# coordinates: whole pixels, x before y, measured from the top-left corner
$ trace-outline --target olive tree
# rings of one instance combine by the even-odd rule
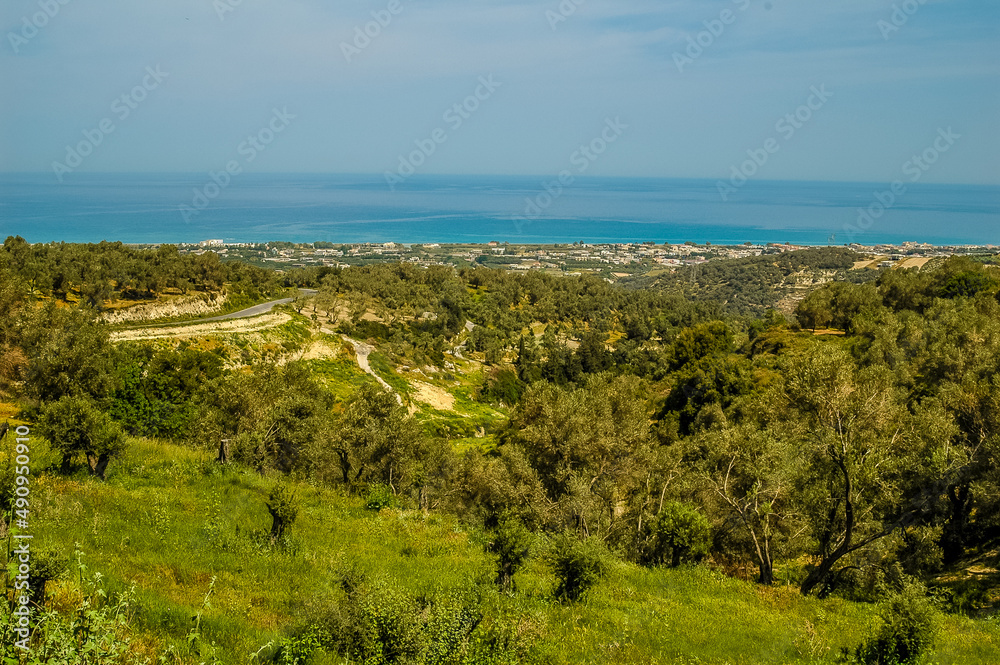
[[[343,413],[334,423],[334,432],[330,445],[343,482],[347,484],[384,483],[396,494],[417,480],[420,471],[418,462],[422,454],[423,441],[419,426],[404,406],[400,405],[394,394],[372,383],[365,383],[346,402]]]
[[[740,423],[707,433],[697,442],[704,450],[704,457],[697,466],[710,491],[706,500],[717,506],[715,511],[738,537],[758,566],[758,583],[768,585],[774,582],[774,558],[788,550],[803,526],[803,519],[796,506],[796,481],[801,466],[798,441],[794,439],[795,425],[784,422],[767,423],[767,413],[758,413],[756,417],[749,417],[748,410],[768,411],[766,403],[773,400],[774,396],[769,393],[755,398],[752,405],[743,404],[744,418]]]
[[[62,454],[62,472],[68,472],[74,457],[80,454],[85,455],[91,475],[104,480],[110,460],[125,450],[125,438],[120,427],[101,411],[87,398],[65,396],[44,409],[38,424],[40,433]]]
[[[913,521],[931,499],[919,475],[933,455],[927,453],[927,443],[915,428],[913,418],[889,368],[883,366],[857,367],[844,349],[832,344],[820,343],[791,364],[786,389],[789,407],[796,412],[805,429],[800,452],[806,461],[798,499],[808,519],[818,561],[801,585],[803,595],[828,585],[837,566],[847,557]],[[933,442],[945,445],[947,440]]]

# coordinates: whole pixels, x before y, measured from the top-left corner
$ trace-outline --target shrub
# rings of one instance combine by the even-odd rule
[[[370,485],[365,505],[367,509],[377,511],[387,508],[395,507],[398,502],[397,498],[390,487],[384,484],[377,483]]]
[[[577,601],[606,574],[608,553],[600,541],[590,538],[582,541],[569,533],[564,533],[554,539],[547,555],[547,559],[554,572],[558,582],[554,595],[561,600]]]
[[[496,584],[501,590],[506,591],[513,588],[513,576],[521,568],[528,557],[532,541],[532,535],[517,517],[509,514],[505,514],[500,517],[497,525],[490,535],[490,539],[484,547],[487,552],[496,555],[497,559],[496,563],[497,571]]]
[[[507,369],[500,369],[488,372],[479,391],[478,400],[484,402],[512,406],[517,404],[526,387],[514,371]]]
[[[498,621],[484,613],[484,597],[479,587],[440,590],[416,597],[403,592],[393,580],[377,579],[370,582],[364,581],[322,604],[310,619],[311,628],[304,634],[317,637],[320,647],[355,662],[372,663],[420,663],[428,665],[463,665],[469,663],[513,664],[536,662],[530,637],[531,624],[522,617],[511,617],[506,621]]]
[[[29,576],[30,599],[40,607],[44,607],[46,586],[48,582],[58,579],[68,568],[68,560],[55,550],[43,549],[36,552],[32,557]]]
[[[660,514],[649,525],[645,551],[641,554],[644,563],[654,565],[668,564],[673,567],[677,567],[683,562],[699,561],[707,555],[711,542],[710,526],[707,518],[693,507],[675,502],[665,504]]]
[[[881,625],[875,634],[858,648],[856,655],[857,662],[867,665],[909,665],[918,663],[922,655],[930,649],[936,633],[936,611],[924,588],[915,584],[910,584],[886,602],[880,609]]]
[[[945,587],[935,590],[941,599],[947,611],[964,614],[974,614],[977,610],[990,606],[990,595],[991,585],[985,580],[970,578],[953,583]]]
[[[26,665],[74,665],[80,663],[93,663],[101,665],[148,665],[148,659],[140,655],[141,645],[134,637],[134,617],[137,607],[135,589],[131,588],[121,593],[108,594],[104,587],[99,573],[92,579],[83,579],[82,595],[71,613],[63,614],[40,608],[32,613],[32,634],[28,640],[30,651],[24,653],[14,642],[25,638],[18,631],[18,617],[13,615],[7,602],[0,602],[0,660],[5,663],[22,663]]]
[[[273,521],[270,535],[272,543],[281,539],[284,535],[285,530],[292,525],[297,517],[298,507],[296,497],[290,493],[284,485],[278,484],[272,490],[266,505]]]
[[[279,665],[303,665],[309,662],[314,653],[321,649],[324,642],[331,639],[321,630],[314,627],[294,637],[284,639],[278,644],[278,648],[271,661]]]

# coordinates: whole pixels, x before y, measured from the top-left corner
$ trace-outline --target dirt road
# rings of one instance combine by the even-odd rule
[[[342,339],[351,344],[355,352],[358,366],[366,373],[374,377],[381,386],[395,395],[399,404],[402,405],[402,398],[387,382],[374,372],[370,365],[368,358],[371,353],[375,350],[373,346],[352,339],[345,335],[341,335]],[[335,334],[332,330],[321,328],[321,332],[328,334]]]

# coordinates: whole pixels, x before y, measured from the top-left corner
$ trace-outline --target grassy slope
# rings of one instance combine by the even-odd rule
[[[183,641],[213,577],[217,577],[211,604],[201,623],[206,644],[214,641],[224,663],[240,663],[299,619],[302,601],[332,589],[336,572],[350,562],[373,575],[390,575],[412,592],[454,586],[482,575],[487,566],[479,534],[466,531],[450,516],[386,510],[379,514],[364,510],[361,500],[299,482],[295,488],[304,506],[292,532],[295,548],[290,552],[268,552],[254,545],[254,531],[261,532],[271,524],[264,502],[274,480],[236,469],[218,470],[208,454],[158,442],[137,440],[125,459],[115,464],[105,485],[79,476],[71,479],[42,475],[36,479],[34,529],[48,543],[70,553],[78,543],[91,570],[105,574],[111,588],[137,584],[141,605],[139,619],[152,649],[174,644],[183,653]],[[803,599],[791,587],[765,589],[701,568],[681,570],[647,570],[623,564],[583,603],[567,607],[552,603],[547,596],[553,581],[537,562],[519,576],[520,594],[502,602],[540,632],[540,645],[556,663],[808,663],[811,647],[832,655],[841,647],[858,644],[873,621],[873,608],[840,600]],[[1000,662],[1000,630],[997,625],[950,616],[939,641],[935,662],[970,664]],[[56,589],[56,605],[69,596],[70,581]],[[38,466],[56,459],[36,453]],[[816,636],[809,640],[809,626],[816,626]]]

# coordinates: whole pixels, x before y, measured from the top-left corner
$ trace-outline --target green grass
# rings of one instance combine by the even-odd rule
[[[102,572],[112,588],[123,588],[134,582],[140,591],[140,624],[151,632],[164,635],[163,644],[180,646],[213,576],[217,578],[211,608],[202,619],[203,632],[218,644],[228,662],[244,662],[246,654],[281,635],[283,628],[296,625],[298,610],[311,595],[329,590],[335,573],[350,561],[368,573],[399,576],[421,584],[457,584],[480,566],[482,557],[450,518],[416,513],[373,514],[363,508],[361,499],[344,497],[329,489],[300,484],[295,487],[303,508],[291,534],[291,547],[286,551],[269,549],[264,536],[271,523],[264,501],[276,480],[235,468],[219,469],[208,454],[150,441],[138,441],[104,484],[81,477],[40,479],[34,493],[41,509],[36,521],[47,542],[70,554],[78,543],[91,569]],[[379,543],[377,552],[358,546]]]
[[[373,371],[389,384],[404,400],[408,400],[412,390],[410,384],[396,372],[392,364],[380,352],[373,352],[368,357],[369,363]]]
[[[361,370],[353,359],[340,357],[333,359],[318,359],[306,361],[314,373],[323,380],[327,388],[331,390],[337,399],[343,401],[350,397],[358,387],[370,381],[374,382],[373,378]]]
[[[454,399],[453,411],[438,410],[424,407],[415,415],[428,432],[437,435],[443,435],[448,432],[447,437],[456,443],[463,439],[474,439],[478,429],[482,428],[488,433],[504,422],[508,414],[508,409],[499,409],[476,400],[475,395],[483,381],[483,373],[478,363],[452,358],[456,366],[454,370],[424,375],[411,375],[412,378],[437,387],[449,393]]]
[[[213,577],[217,578],[210,606],[201,620],[204,643],[216,642],[218,656],[224,663],[244,663],[252,652],[300,624],[304,606],[332,593],[338,572],[350,565],[371,575],[392,578],[413,595],[489,577],[489,563],[482,551],[482,535],[459,524],[453,516],[387,509],[378,514],[363,508],[362,499],[302,481],[292,485],[303,507],[291,531],[291,548],[272,551],[263,535],[271,522],[264,501],[276,480],[234,467],[223,469],[213,463],[210,454],[156,441],[138,440],[102,484],[80,475],[66,478],[42,474],[33,487],[37,544],[55,546],[70,555],[78,545],[90,570],[104,574],[112,590],[136,584],[139,594],[137,628],[155,649],[181,648]],[[810,648],[832,657],[842,647],[855,647],[866,635],[874,619],[873,607],[835,599],[803,599],[793,587],[761,588],[702,567],[656,571],[621,563],[581,604],[562,606],[549,598],[554,580],[537,559],[517,577],[519,592],[492,608],[536,628],[538,647],[552,663],[808,663]],[[933,662],[970,664],[1000,661],[1000,630],[998,623],[947,617]],[[54,604],[75,584],[67,579],[55,590]]]

